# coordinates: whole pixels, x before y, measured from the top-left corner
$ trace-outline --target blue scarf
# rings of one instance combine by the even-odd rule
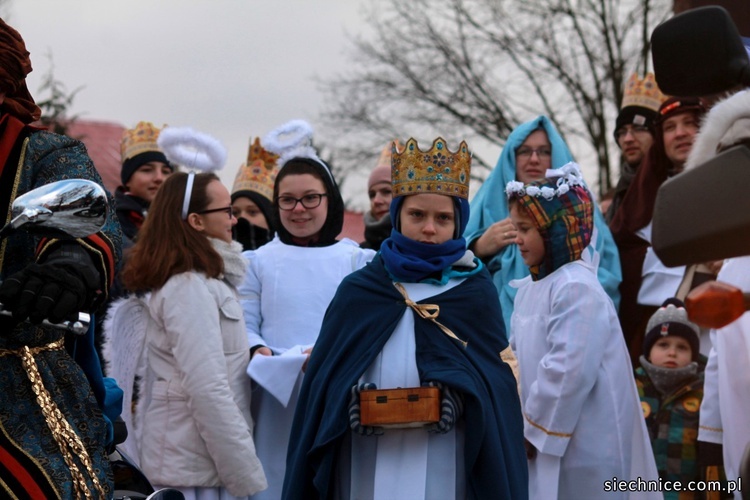
[[[464,238],[453,239],[439,245],[421,243],[404,236],[394,228],[391,232],[391,236],[382,243],[380,250],[386,268],[395,281],[406,282],[418,282],[434,274],[441,273],[462,257],[466,251],[466,243]],[[438,281],[444,285],[442,276]]]
[[[391,232],[391,236],[382,243],[380,250],[386,269],[395,281],[406,282],[418,282],[431,278],[426,281],[435,284],[444,284],[452,277],[467,276],[477,272],[484,266],[478,265],[471,269],[468,273],[452,270],[451,265],[460,259],[466,253],[466,240],[460,236],[439,245],[421,243],[406,237],[399,230],[399,224],[395,223]],[[462,235],[469,217],[469,204],[467,200],[454,197],[458,234]],[[399,221],[401,207],[405,197],[396,197],[390,205],[391,221]],[[479,264],[478,259],[474,261]]]

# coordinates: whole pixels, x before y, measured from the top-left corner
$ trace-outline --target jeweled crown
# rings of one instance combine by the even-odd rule
[[[667,97],[660,90],[656,82],[654,74],[649,72],[643,79],[639,79],[637,74],[633,73],[626,84],[620,110],[629,106],[637,106],[657,111],[662,103]]]
[[[259,193],[270,201],[273,199],[273,190],[274,184],[278,171],[277,161],[279,157],[275,154],[268,151],[263,148],[260,142],[260,138],[256,137],[249,147],[246,163],[241,165],[236,176],[231,193],[242,191],[251,191]]]
[[[128,129],[124,131],[121,139],[121,160],[122,162],[139,154],[150,151],[161,151],[157,143],[161,129],[154,126],[151,122],[141,121],[132,129]]]
[[[391,173],[394,197],[416,194],[433,193],[459,197],[468,199],[471,161],[471,154],[465,141],[461,142],[458,149],[455,153],[449,150],[444,139],[439,137],[433,141],[432,148],[427,151],[420,150],[416,140],[411,137],[400,151],[395,142],[392,144]]]

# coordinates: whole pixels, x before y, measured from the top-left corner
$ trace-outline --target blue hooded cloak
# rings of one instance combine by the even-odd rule
[[[507,183],[516,179],[515,151],[531,133],[538,129],[545,130],[552,148],[551,168],[558,168],[574,160],[566,144],[550,120],[545,116],[540,116],[519,126],[510,134],[494,169],[485,181],[471,202],[471,212],[465,234],[466,241],[470,245],[475,241],[493,224],[509,217],[509,207],[505,191]],[[517,289],[510,286],[509,281],[529,276],[529,269],[524,263],[516,244],[510,244],[488,261],[487,266],[491,274],[499,295],[506,332],[510,332],[510,319],[513,312],[513,303]],[[598,207],[594,206],[594,224],[596,231],[593,245],[600,258],[597,277],[617,309],[620,297],[619,287],[622,277],[618,251],[611,233]]]

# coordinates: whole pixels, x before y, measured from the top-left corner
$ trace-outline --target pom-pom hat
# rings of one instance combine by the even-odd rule
[[[667,336],[678,336],[687,340],[691,347],[693,361],[698,359],[700,347],[700,331],[699,327],[688,319],[688,315],[683,302],[675,298],[669,298],[662,305],[650,318],[647,325],[643,346],[643,353],[648,359],[651,349],[658,339]]]

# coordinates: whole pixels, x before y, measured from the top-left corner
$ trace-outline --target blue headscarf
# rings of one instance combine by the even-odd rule
[[[468,271],[459,269],[455,269],[451,266],[466,254],[466,241],[462,236],[469,218],[469,202],[462,198],[452,197],[456,210],[458,230],[454,238],[438,245],[421,243],[405,236],[400,232],[399,215],[406,196],[401,196],[393,199],[390,208],[391,219],[395,222],[390,237],[382,243],[380,250],[386,269],[395,281],[406,282],[423,282],[435,284],[444,284],[452,277],[466,277],[479,271],[483,266],[479,260],[475,259],[476,266]]]
[[[545,116],[540,116],[532,120],[520,125],[510,134],[494,169],[485,181],[471,202],[471,212],[465,234],[466,240],[470,244],[480,237],[492,224],[509,217],[509,208],[505,190],[507,183],[516,179],[515,151],[533,131],[541,129],[546,132],[552,149],[551,168],[559,168],[574,159],[564,141],[550,120]],[[513,310],[513,303],[517,289],[508,284],[512,280],[523,278],[529,275],[529,269],[524,263],[516,244],[511,244],[489,260],[488,267],[499,294],[506,328],[506,332],[510,332],[510,320]],[[599,208],[595,206],[594,211],[595,234],[592,243],[599,256],[598,279],[617,308],[619,304],[619,285],[621,281],[621,269],[617,249],[612,236]]]

